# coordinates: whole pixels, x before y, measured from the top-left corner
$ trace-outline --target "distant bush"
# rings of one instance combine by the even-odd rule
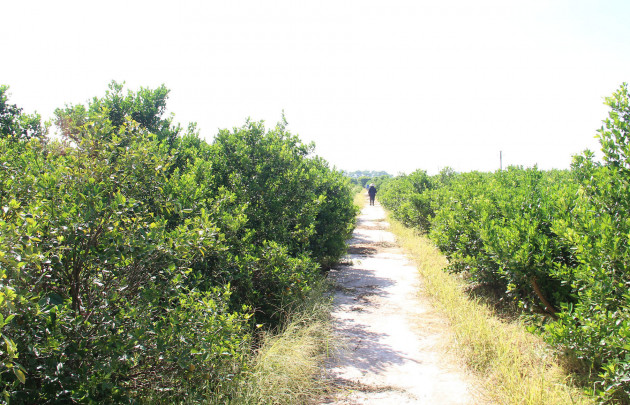
[[[404,175],[396,177],[394,182],[386,180],[380,184],[379,199],[392,211],[395,218],[404,224],[411,227],[415,227],[424,231],[428,231],[430,227],[430,222],[434,214],[431,204],[431,200],[427,197],[430,191],[440,187],[436,179],[428,176],[426,172],[422,170],[418,170],[408,175]]]

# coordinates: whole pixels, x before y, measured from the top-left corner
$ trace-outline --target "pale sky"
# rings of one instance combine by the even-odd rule
[[[630,77],[630,0],[507,1],[503,0],[276,1],[234,0],[123,1],[5,0],[0,5],[0,84],[10,85],[11,102],[50,119],[55,109],[103,95],[110,80],[125,81],[128,89],[166,85],[171,91],[168,106],[179,123],[197,122],[201,135],[210,142],[219,129],[242,126],[248,116],[273,128],[284,110],[292,132],[306,142],[315,141],[316,153],[343,170],[385,170],[393,174],[421,169],[434,173],[447,165],[459,171],[498,169],[501,150],[504,165],[538,165],[541,169],[568,168],[572,155],[586,149],[599,150],[596,133],[608,111],[602,101]]]

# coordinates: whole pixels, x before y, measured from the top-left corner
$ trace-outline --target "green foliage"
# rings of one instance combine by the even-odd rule
[[[630,126],[630,96],[624,83],[606,102],[612,108],[598,135],[604,155],[603,163],[596,162],[591,151],[574,157],[571,171],[543,171],[513,167],[494,173],[444,173],[431,177],[420,171],[393,179],[383,186],[381,201],[404,223],[426,232],[447,257],[450,271],[465,271],[471,281],[492,287],[502,300],[516,301],[523,309],[543,314],[544,334],[547,340],[563,350],[580,365],[589,383],[589,390],[603,401],[630,402],[630,279],[628,269],[630,261]]]
[[[330,169],[325,161],[320,158],[315,158],[310,162],[312,172],[317,180],[313,185],[315,192],[318,197],[319,209],[315,221],[314,234],[309,241],[309,249],[322,266],[327,269],[338,261],[345,254],[346,248],[345,241],[351,237],[355,224],[354,220],[358,212],[353,201],[351,185],[341,173]]]
[[[236,191],[237,200],[247,205],[245,211],[252,234],[252,242],[256,245],[273,240],[286,246],[290,254],[308,253],[322,265],[339,260],[345,249],[345,240],[350,236],[354,223],[355,213],[349,183],[341,173],[330,169],[325,161],[317,157],[309,157],[314,145],[304,145],[293,135],[285,129],[286,122],[279,124],[272,130],[266,132],[263,123],[247,122],[245,126],[230,131],[224,130],[219,133],[214,142],[213,171],[218,185]]]
[[[518,301],[524,308],[554,316],[559,303],[571,301],[570,286],[551,269],[575,264],[575,258],[568,247],[551,229],[558,214],[563,214],[573,204],[576,188],[567,172],[541,172],[536,169],[511,168],[493,174],[476,172],[455,174],[448,170],[430,178],[425,172],[419,171],[387,183],[381,199],[400,221],[428,233],[436,244],[448,257],[450,270],[456,272],[466,271],[472,281],[499,291],[506,299]]]
[[[498,271],[493,261],[488,262],[488,254],[477,254],[485,251],[481,235],[481,212],[476,208],[480,198],[475,191],[483,188],[489,181],[490,176],[486,173],[472,172],[462,174],[453,179],[448,188],[443,188],[433,193],[433,204],[436,208],[435,217],[432,221],[430,234],[431,238],[446,255],[449,260],[451,272],[468,271],[474,274],[477,282],[484,283],[491,283],[495,281],[493,275]]]
[[[368,178],[387,177],[393,177],[385,171],[365,170],[357,170],[352,172],[344,172],[344,175],[352,179]]]
[[[273,240],[287,246],[291,253],[303,252],[314,231],[314,222],[317,212],[317,201],[318,197],[313,189],[306,157],[312,150],[312,146],[301,144],[298,138],[285,131],[280,126],[266,133],[263,123],[247,122],[245,126],[230,131],[221,130],[215,139],[213,153],[213,173],[217,178],[216,183],[234,191],[239,202],[247,204],[246,213],[250,227],[254,233],[252,242],[257,245]]]
[[[7,342],[16,342],[18,366],[23,368],[26,379],[3,377],[8,397],[26,402],[102,400],[141,395],[144,388],[169,389],[172,395],[181,395],[189,382],[173,378],[192,365],[204,374],[215,373],[204,381],[216,384],[224,377],[219,371],[220,347],[227,346],[235,353],[245,336],[240,332],[248,316],[224,311],[230,294],[217,294],[215,290],[196,291],[189,266],[203,254],[216,254],[224,249],[211,215],[203,211],[168,230],[165,216],[155,212],[156,200],[160,201],[161,211],[167,212],[171,198],[158,190],[165,179],[161,168],[167,158],[158,142],[134,123],[127,123],[125,131],[112,136],[112,143],[101,148],[101,134],[112,127],[106,119],[83,127],[82,142],[75,148],[66,148],[63,155],[43,154],[36,140],[22,146],[17,160],[17,164],[29,163],[27,179],[30,195],[12,195],[12,185],[20,186],[20,181],[4,181],[6,204],[2,216],[6,295],[16,294],[17,305],[6,304],[4,318],[13,320],[2,329]],[[199,322],[205,319],[204,327],[190,330],[184,321]],[[206,358],[190,356],[192,342]],[[15,162],[7,161],[4,165],[16,172]],[[124,136],[127,147],[119,147],[120,136]],[[191,297],[197,297],[205,306],[198,305]]]
[[[27,131],[18,136],[4,130],[0,143],[0,331],[2,335],[0,379],[1,402],[26,403],[69,402],[93,403],[200,400],[209,393],[222,392],[240,378],[251,348],[251,329],[254,322],[278,322],[282,317],[276,312],[305,297],[320,275],[320,263],[341,257],[355,214],[347,181],[318,158],[309,158],[312,147],[303,145],[281,125],[266,133],[262,123],[249,123],[232,133],[222,131],[213,145],[200,140],[192,127],[185,133],[163,116],[168,91],[163,87],[122,95],[122,86],[113,83],[103,99],[94,98],[87,108],[79,105],[55,112],[64,139],[44,142]],[[12,109],[9,115],[19,121],[21,110]]]
[[[604,398],[615,398],[630,402],[630,293],[630,276],[628,265],[630,261],[630,193],[630,157],[629,132],[630,102],[626,83],[606,101],[611,110],[598,134],[604,155],[604,164],[594,162],[593,153],[587,152],[574,158],[573,172],[580,185],[577,203],[571,215],[556,223],[554,229],[574,249],[577,260],[576,266],[563,266],[556,271],[571,283],[576,303],[564,305],[559,321],[548,326],[550,340],[564,347],[600,377],[593,390]]]
[[[382,184],[393,176],[384,171],[356,171],[352,172],[344,172],[344,174],[349,180],[356,193],[368,187],[369,184],[373,184],[379,189]]]
[[[256,309],[256,317],[266,321],[275,317],[278,309],[302,298],[309,290],[309,285],[319,273],[318,266],[326,267],[340,259],[345,251],[345,240],[349,238],[354,225],[355,211],[348,182],[340,173],[329,169],[324,161],[316,157],[308,157],[314,146],[303,144],[285,128],[286,121],[267,131],[263,123],[248,121],[243,127],[220,131],[210,152],[212,164],[213,185],[208,185],[206,190],[230,189],[234,194],[235,202],[243,206],[243,214],[247,219],[247,232],[242,232],[231,245],[241,247],[231,255],[229,276],[239,302],[244,302]],[[292,276],[289,280],[276,271],[277,263],[283,263]],[[278,255],[283,260],[258,261],[260,255],[270,259]],[[268,289],[283,293],[269,294]]]
[[[163,85],[154,90],[143,88],[136,92],[129,90],[126,97],[123,93],[124,84],[113,82],[109,84],[109,89],[102,98],[93,98],[86,109],[84,105],[69,106],[55,111],[57,125],[61,130],[64,136],[78,143],[81,136],[81,128],[86,124],[98,120],[100,116],[105,115],[114,129],[119,130],[130,120],[135,122],[143,128],[156,136],[160,141],[165,140],[170,146],[174,143],[182,129],[178,126],[174,126],[171,118],[163,118],[166,108],[169,90]],[[111,132],[105,131],[101,135],[106,141]]]
[[[552,232],[551,228],[558,215],[566,215],[562,205],[570,204],[575,191],[566,172],[544,173],[535,169],[524,169],[510,168],[506,171],[499,172],[494,176],[484,191],[484,201],[479,209],[481,213],[480,236],[489,260],[498,265],[496,278],[500,280],[507,297],[517,300],[525,307],[537,312],[554,316],[559,303],[569,300],[569,286],[563,280],[556,278],[550,270],[561,266],[574,264],[575,260],[568,247]]]
[[[430,227],[430,221],[434,214],[431,205],[431,201],[428,197],[428,191],[432,190],[438,187],[438,183],[423,170],[418,170],[408,175],[397,176],[394,181],[384,181],[380,187],[379,198],[393,213],[395,218],[407,226],[414,227],[426,232]]]
[[[0,138],[8,138],[12,140],[28,140],[32,138],[37,138],[41,139],[47,134],[47,128],[41,122],[41,117],[37,114],[29,115],[22,112],[23,110],[16,105],[8,103],[8,93],[9,87],[4,85],[0,85]]]

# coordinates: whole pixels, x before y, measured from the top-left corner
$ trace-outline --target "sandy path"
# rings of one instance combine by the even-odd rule
[[[330,277],[336,285],[333,313],[335,331],[345,346],[332,356],[326,367],[326,374],[340,390],[332,397],[320,403],[329,404],[470,404],[481,402],[473,397],[470,380],[456,363],[445,355],[445,337],[446,323],[420,293],[421,282],[416,269],[396,244],[394,235],[386,229],[390,226],[384,219],[384,212],[378,202],[376,206],[366,206],[360,215],[357,228],[350,243],[348,264],[330,271]]]

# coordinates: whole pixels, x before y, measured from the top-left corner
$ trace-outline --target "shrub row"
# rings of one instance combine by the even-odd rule
[[[281,317],[280,310],[304,297],[324,267],[340,258],[354,223],[355,209],[347,179],[313,154],[313,145],[305,145],[287,130],[285,120],[268,131],[261,122],[247,122],[242,127],[220,131],[212,145],[199,138],[194,125],[185,130],[164,116],[168,91],[165,87],[124,92],[121,84],[112,83],[105,95],[84,105],[69,105],[55,112],[60,137],[49,137],[38,116],[25,114],[8,100],[6,86],[0,86],[0,362],[0,400],[13,403],[102,402],[154,401],[168,403],[219,392],[242,372],[243,359],[251,349],[252,325],[274,325]]]
[[[465,271],[473,283],[490,287],[500,293],[501,299],[518,302],[525,309],[543,315],[543,333],[547,340],[576,360],[589,377],[591,392],[603,400],[630,401],[630,267],[630,105],[627,85],[623,84],[606,102],[612,109],[598,133],[604,158],[598,163],[590,151],[574,157],[571,170],[542,171],[535,168],[512,167],[493,173],[474,172],[457,174],[448,169],[436,176],[429,176],[422,170],[393,179],[382,187],[379,197],[397,219],[428,234],[449,260],[449,271]]]

